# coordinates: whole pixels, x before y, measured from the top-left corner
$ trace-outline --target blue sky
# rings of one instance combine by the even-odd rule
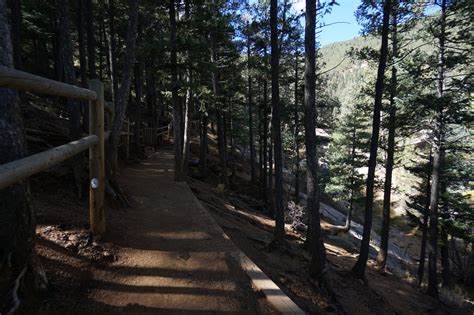
[[[354,14],[360,2],[359,0],[338,0],[339,5],[334,6],[332,12],[324,17],[325,24],[340,22],[346,22],[343,24],[336,24],[324,27],[318,37],[318,42],[323,46],[335,42],[353,38],[359,35],[360,27],[357,22]],[[294,4],[295,9],[300,10],[304,9],[305,5],[305,0],[296,0]]]

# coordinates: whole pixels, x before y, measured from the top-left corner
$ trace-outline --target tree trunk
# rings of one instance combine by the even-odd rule
[[[14,68],[21,70],[23,67],[22,62],[21,35],[22,15],[21,4],[21,0],[9,0],[9,3],[11,15],[11,38],[13,50]]]
[[[295,91],[294,96],[294,132],[295,166],[295,186],[294,184],[295,203],[299,204],[299,196],[300,192],[299,185],[299,174],[300,170],[299,163],[300,163],[299,156],[299,147],[298,138],[299,128],[298,105],[298,67],[299,55],[296,51],[295,60],[295,68],[294,87]]]
[[[61,60],[64,82],[71,85],[77,85],[73,61],[73,46],[70,32],[69,9],[68,0],[58,0],[59,18],[58,26],[60,59]],[[76,99],[67,99],[67,106],[69,114],[69,135],[72,141],[81,138],[82,133],[81,126],[81,115],[79,103]],[[78,196],[80,199],[82,196],[82,184],[84,180],[83,172],[85,167],[84,162],[84,156],[82,153],[71,158],[71,164]]]
[[[387,156],[386,160],[383,205],[382,224],[380,249],[377,257],[377,261],[381,269],[384,269],[386,265],[388,249],[390,222],[391,193],[392,187],[392,174],[394,161],[396,122],[396,110],[397,105],[395,100],[397,96],[397,67],[395,63],[398,57],[397,26],[397,9],[396,0],[395,1],[392,10],[392,64],[390,84],[390,93],[389,116]]]
[[[365,209],[364,226],[362,240],[360,250],[360,254],[356,263],[351,271],[359,278],[364,278],[365,270],[368,258],[370,242],[370,238],[372,225],[373,203],[374,195],[375,173],[377,153],[380,128],[380,113],[382,105],[385,72],[388,52],[388,43],[389,21],[391,6],[391,0],[385,0],[383,10],[383,17],[382,34],[380,54],[375,91],[373,118],[372,133],[370,144],[370,153],[368,165],[368,170],[366,190]]]
[[[208,119],[207,114],[201,112],[201,119],[200,146],[200,173],[202,178],[205,178],[207,175],[207,162],[208,142],[207,133]]]
[[[352,137],[351,142],[352,140],[351,153],[351,165],[350,194],[350,203],[348,213],[346,217],[346,223],[345,221],[344,231],[350,231],[351,227],[352,211],[353,213],[354,202],[355,186],[354,188],[356,171],[355,167],[356,149],[356,135],[357,127],[355,121],[354,124],[352,131]]]
[[[182,118],[180,109],[180,105],[178,97],[178,80],[177,57],[177,44],[176,46],[177,34],[176,15],[175,0],[169,0],[170,33],[170,49],[171,47],[170,56],[171,75],[172,95],[171,103],[173,115],[173,124],[174,146],[174,179],[177,181],[183,181],[184,177],[181,170],[182,156],[182,139],[181,134]]]
[[[36,225],[34,212],[30,205],[30,196],[27,181],[22,181],[0,190],[0,313],[13,314],[21,302],[18,296],[19,291],[32,292],[28,290],[32,285],[31,280],[37,279],[37,273],[40,268],[35,259],[36,255],[34,251],[35,243],[35,231]],[[0,165],[15,160],[27,156],[26,139],[24,132],[18,95],[16,91],[0,87]],[[7,13],[6,0],[0,0],[0,51],[0,65],[13,68],[14,64]],[[43,288],[44,290],[47,282],[43,271],[41,277]],[[32,271],[33,277],[25,276]]]
[[[305,126],[305,139],[307,170],[307,210],[309,213],[309,222],[307,239],[311,256],[310,267],[310,272],[312,276],[319,276],[324,269],[326,257],[324,243],[321,233],[319,208],[318,179],[318,165],[316,131],[317,116],[315,99],[316,81],[315,51],[316,49],[315,37],[316,19],[316,2],[311,0],[306,0],[305,31],[305,38],[304,40],[305,48],[305,116],[304,120]]]
[[[282,162],[282,148],[281,125],[281,119],[279,95],[279,57],[278,34],[278,21],[277,17],[278,13],[278,0],[271,0],[270,5],[271,44],[271,69],[272,91],[272,125],[274,145],[275,171],[275,206],[274,210],[275,216],[275,238],[278,243],[283,243],[285,234],[284,227],[284,216],[283,193]]]
[[[156,81],[154,65],[154,58],[148,58],[146,62],[145,73],[146,71],[146,92],[147,114],[151,122],[151,128],[158,128],[157,123],[157,117],[156,110],[157,104]]]
[[[117,100],[118,88],[117,65],[116,58],[116,52],[117,54],[116,46],[115,23],[114,19],[115,17],[115,13],[114,0],[108,0],[107,8],[108,14],[107,13],[108,19],[108,30],[107,34],[108,48],[108,55],[110,67],[110,80],[112,89],[112,93],[114,104]]]
[[[419,263],[418,274],[418,284],[421,285],[423,280],[424,272],[425,261],[426,251],[427,238],[429,213],[429,206],[430,204],[429,199],[431,187],[430,183],[431,169],[431,153],[430,155],[430,165],[429,170],[427,174],[426,201],[423,216],[422,229],[422,233],[421,246]]]
[[[450,271],[450,263],[448,247],[448,235],[444,226],[441,229],[441,235],[440,252],[441,256],[442,278],[442,283],[443,287],[449,287],[450,285],[451,280]]]
[[[211,62],[214,67],[212,73],[212,80],[213,92],[215,97],[217,109],[216,115],[218,146],[218,151],[219,159],[223,169],[221,176],[223,176],[223,180],[226,184],[226,170],[227,164],[225,143],[224,134],[224,125],[222,109],[222,103],[220,98],[219,81],[219,76],[217,60],[217,53],[215,39],[211,35],[211,45],[212,49],[211,54]]]
[[[253,184],[256,183],[255,159],[255,152],[253,128],[252,100],[252,80],[250,72],[251,70],[250,60],[251,56],[250,35],[249,33],[247,36],[247,69],[248,93],[247,97],[248,105],[248,115],[249,137],[250,161],[251,177],[251,181]],[[247,29],[248,27],[248,21],[247,23]]]
[[[433,297],[438,298],[438,292],[437,261],[438,243],[438,212],[439,196],[440,174],[442,162],[442,144],[444,132],[443,131],[443,106],[445,67],[445,38],[446,16],[446,0],[441,0],[441,6],[439,42],[438,69],[438,78],[437,82],[438,88],[438,101],[436,113],[434,120],[433,133],[433,143],[432,147],[433,157],[433,164],[431,180],[430,201],[430,219],[428,257],[428,294]]]
[[[134,153],[135,157],[143,157],[143,152],[141,146],[140,140],[141,120],[141,109],[143,85],[143,81],[142,76],[143,70],[140,62],[136,62],[134,66],[134,71],[135,85],[134,83],[135,91],[135,98],[134,119],[134,124],[135,122],[133,134],[134,142]]]
[[[187,87],[185,104],[184,113],[184,131],[182,160],[181,169],[183,176],[186,176],[188,172],[188,163],[190,152],[190,145],[191,129],[193,106],[193,93],[192,89],[193,85],[192,69],[189,67],[187,77]]]
[[[125,53],[124,55],[122,77],[120,88],[118,91],[115,106],[115,115],[108,143],[106,158],[107,178],[113,180],[115,176],[116,166],[116,158],[121,132],[127,109],[128,101],[128,97],[130,90],[131,75],[133,66],[135,61],[135,50],[137,33],[138,15],[138,0],[129,0],[129,13],[127,33]]]
[[[269,113],[268,109],[267,84],[266,77],[263,80],[263,105],[262,103],[263,111],[263,146],[262,150],[263,150],[262,154],[263,158],[263,170],[261,178],[261,182],[262,198],[265,204],[267,205],[268,199],[267,197],[268,193],[268,185],[267,187],[268,179],[267,175],[268,171],[268,152],[267,148],[269,139],[268,138],[268,117]]]
[[[97,78],[96,68],[95,49],[96,48],[94,28],[94,6],[92,0],[86,0],[86,11],[87,33],[87,39],[88,61],[89,75],[89,79],[93,79]]]

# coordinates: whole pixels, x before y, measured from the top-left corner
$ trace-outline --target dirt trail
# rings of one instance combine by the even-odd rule
[[[150,312],[183,313],[236,312],[250,314],[258,312],[263,303],[257,294],[251,289],[248,279],[242,270],[233,261],[229,254],[236,248],[223,235],[207,212],[203,211],[197,206],[197,202],[186,184],[173,182],[173,156],[171,148],[162,149],[140,164],[122,170],[119,175],[119,182],[130,197],[133,208],[125,210],[122,216],[114,216],[108,223],[108,232],[105,240],[114,243],[118,248],[118,261],[107,267],[93,271],[91,289],[84,302],[77,307],[76,312],[88,311],[93,307],[96,313],[142,313]]]

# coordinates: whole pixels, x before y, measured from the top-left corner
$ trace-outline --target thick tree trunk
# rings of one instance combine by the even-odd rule
[[[418,272],[418,284],[421,285],[423,280],[426,253],[427,235],[428,229],[429,211],[429,207],[430,203],[429,199],[431,187],[430,183],[431,169],[431,155],[430,157],[430,164],[427,181],[426,194],[426,201],[424,209],[422,227],[421,247],[420,254]]]
[[[282,148],[280,103],[279,98],[279,57],[278,34],[278,21],[277,17],[278,13],[278,0],[271,0],[270,5],[271,44],[271,69],[272,91],[272,128],[273,132],[272,136],[274,141],[275,175],[275,206],[274,210],[275,216],[275,238],[278,243],[283,243],[285,234],[284,225],[283,185],[282,170]]]
[[[428,294],[436,298],[438,297],[438,283],[437,270],[438,248],[438,215],[439,195],[440,175],[442,164],[442,154],[443,128],[443,104],[445,72],[445,38],[446,16],[446,0],[441,0],[441,6],[439,42],[438,67],[438,101],[437,108],[434,120],[433,133],[433,143],[432,147],[433,157],[433,164],[431,180],[430,201],[430,219],[428,257]]]
[[[87,81],[87,70],[86,47],[86,40],[85,35],[86,31],[85,24],[85,5],[84,0],[78,0],[79,10],[77,27],[78,35],[79,49],[79,53],[80,69],[81,85],[86,88],[88,84]],[[86,108],[88,104],[84,104],[84,109]]]
[[[0,190],[0,313],[13,314],[22,301],[18,295],[19,291],[32,292],[28,289],[33,285],[32,280],[43,280],[37,283],[42,286],[36,289],[46,289],[47,282],[44,273],[37,262],[34,250],[35,242],[35,229],[36,225],[34,212],[30,205],[30,196],[27,182],[23,181]],[[24,132],[18,95],[16,91],[0,87],[0,165],[27,156],[26,139]],[[10,67],[14,66],[12,49],[8,22],[6,0],[0,0],[0,59],[0,65]],[[32,277],[27,275],[32,272]]]
[[[64,82],[71,85],[77,85],[73,61],[73,49],[70,28],[69,9],[68,0],[57,0],[57,3],[59,11],[59,21],[58,25],[60,58],[62,67]],[[82,133],[81,126],[81,115],[79,103],[76,99],[67,99],[67,106],[69,114],[69,135],[72,141],[81,138]],[[82,197],[82,184],[84,180],[83,174],[85,166],[83,154],[79,154],[70,159],[77,192],[79,198]]]
[[[386,65],[387,61],[388,49],[389,20],[391,7],[391,0],[385,0],[383,10],[383,17],[382,34],[380,54],[375,91],[373,118],[372,133],[370,144],[370,154],[369,158],[366,191],[365,207],[364,226],[362,240],[360,250],[360,254],[356,263],[351,271],[359,278],[364,278],[365,270],[367,263],[369,251],[372,223],[375,176],[376,161],[380,128],[380,113],[382,105],[383,90]]]
[[[316,2],[310,0],[306,0],[305,31],[305,94],[305,116],[304,120],[305,126],[305,139],[307,170],[307,210],[309,213],[309,222],[307,239],[311,256],[310,267],[310,272],[312,276],[319,276],[324,269],[326,257],[324,243],[321,233],[319,207],[318,180],[318,164],[317,151],[316,128],[317,117],[315,97],[316,83],[315,49],[316,49],[315,37],[316,19]]]
[[[96,43],[95,39],[94,18],[94,6],[92,0],[86,0],[86,11],[87,33],[87,41],[88,59],[89,79],[93,79],[97,78],[96,63],[95,53]]]
[[[21,35],[22,15],[21,4],[21,0],[9,0],[9,3],[11,15],[11,38],[13,50],[14,67],[21,70],[23,66],[22,62]]]
[[[255,159],[255,155],[254,134],[253,125],[252,102],[252,79],[250,73],[251,69],[250,61],[251,55],[250,36],[248,33],[247,38],[247,69],[248,93],[247,97],[248,107],[248,115],[249,137],[250,160],[251,178],[251,182],[256,183]],[[248,28],[248,22],[247,25]]]
[[[107,178],[113,180],[115,176],[116,166],[116,158],[121,132],[127,109],[128,103],[128,98],[130,91],[131,74],[135,60],[135,50],[137,33],[138,13],[138,0],[129,0],[129,14],[125,52],[123,62],[123,67],[121,84],[117,94],[117,98],[115,104],[115,115],[108,143],[106,155]]]
[[[392,35],[392,64],[390,84],[389,124],[388,129],[388,140],[384,188],[383,209],[382,219],[381,242],[380,249],[377,258],[377,262],[382,270],[385,268],[388,254],[388,248],[390,224],[391,193],[392,189],[392,174],[394,161],[396,122],[396,110],[397,105],[395,100],[397,96],[397,69],[396,62],[398,57],[397,26],[397,9],[396,0],[395,1],[392,7]]]

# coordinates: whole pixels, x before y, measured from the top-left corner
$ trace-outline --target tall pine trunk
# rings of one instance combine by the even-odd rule
[[[176,44],[177,36],[176,13],[176,5],[175,0],[169,0],[170,35],[170,58],[172,94],[171,102],[173,117],[173,128],[174,150],[174,179],[177,181],[183,181],[184,177],[181,170],[182,156],[182,134],[181,130],[182,126],[182,119],[179,100],[178,97],[178,80],[177,57],[177,42]]]
[[[115,102],[117,101],[118,87],[117,64],[116,56],[117,52],[116,47],[115,21],[115,11],[114,0],[108,0],[107,7],[107,17],[108,27],[106,35],[107,35],[108,49],[108,54],[110,69],[110,73],[109,73],[112,90],[113,101]]]
[[[295,182],[294,186],[295,202],[299,204],[299,196],[300,192],[299,185],[300,160],[299,159],[299,144],[298,139],[299,127],[298,104],[298,64],[299,58],[298,52],[296,52],[295,59],[295,66],[294,89],[294,126],[294,138],[295,160]]]
[[[133,117],[135,125],[134,126],[134,136],[133,134],[134,142],[134,153],[135,157],[141,157],[143,154],[140,141],[141,117],[141,109],[143,85],[143,71],[142,66],[140,62],[136,62],[134,66],[134,71],[135,85],[134,83],[135,91],[135,105],[133,111],[134,114]]]
[[[383,209],[382,219],[381,240],[380,249],[377,257],[377,261],[381,269],[385,269],[388,253],[388,248],[390,224],[390,212],[391,202],[392,180],[392,174],[394,161],[396,122],[396,110],[397,105],[395,100],[397,96],[397,67],[396,62],[398,57],[397,26],[397,0],[393,0],[394,4],[392,7],[392,37],[392,63],[390,85],[389,124],[388,129],[388,140],[384,188]]]
[[[21,5],[21,0],[9,0],[9,3],[11,15],[11,37],[13,52],[14,67],[17,69],[22,69],[23,66],[22,63],[21,35],[22,14]]]
[[[305,116],[304,120],[305,130],[305,139],[307,170],[307,210],[309,213],[308,239],[309,250],[311,255],[310,266],[310,275],[317,276],[321,274],[325,266],[326,257],[324,243],[321,233],[319,207],[318,182],[318,165],[317,150],[316,127],[317,117],[315,97],[316,83],[316,56],[315,52],[316,48],[315,38],[316,18],[316,2],[311,0],[306,0],[305,31],[305,36],[304,40],[305,48],[305,100]]]
[[[86,15],[87,37],[88,63],[89,73],[89,79],[93,79],[97,78],[96,63],[95,53],[96,43],[95,37],[94,20],[94,5],[92,0],[86,0]]]
[[[419,265],[417,274],[418,276],[418,284],[421,285],[423,280],[425,263],[426,258],[426,247],[428,235],[428,231],[429,209],[430,201],[429,199],[431,187],[430,183],[431,171],[431,153],[430,155],[430,161],[429,168],[427,173],[426,186],[426,198],[423,216],[422,227],[421,247],[420,252]]]
[[[106,158],[107,178],[114,181],[116,169],[116,157],[124,119],[125,119],[128,103],[128,98],[130,91],[131,74],[135,60],[135,50],[137,33],[138,15],[138,0],[129,0],[129,14],[127,32],[125,53],[124,54],[122,76],[120,87],[117,93],[117,98],[115,102],[115,114],[107,149],[106,154]]]
[[[266,78],[263,78],[263,102],[262,107],[263,115],[263,119],[262,123],[263,127],[263,140],[262,151],[263,160],[262,165],[263,163],[261,178],[261,184],[262,198],[265,205],[267,205],[268,197],[267,199],[268,193],[268,185],[267,187],[268,179],[267,175],[268,171],[268,152],[267,148],[269,139],[268,138],[268,118],[269,112],[268,107],[267,84]]]
[[[272,125],[274,145],[275,173],[275,203],[274,207],[275,219],[275,238],[278,243],[283,243],[285,234],[284,227],[284,216],[283,193],[282,162],[282,148],[281,125],[281,112],[279,96],[279,57],[278,34],[278,0],[271,0],[270,5],[271,44],[271,57],[272,103]]]
[[[254,134],[253,125],[252,102],[252,79],[250,73],[251,69],[250,61],[251,55],[250,34],[247,34],[247,66],[248,96],[247,94],[248,110],[249,141],[250,157],[251,180],[253,184],[256,182],[255,159],[255,155]],[[247,26],[248,29],[248,23]]]
[[[439,197],[440,175],[442,164],[442,153],[443,129],[444,92],[445,70],[445,44],[446,12],[446,0],[441,0],[440,31],[438,37],[439,44],[438,63],[438,76],[437,80],[438,98],[436,113],[434,118],[432,151],[433,153],[433,163],[431,180],[430,203],[430,220],[429,235],[428,258],[428,294],[436,298],[438,297],[438,283],[437,270],[438,248],[438,213]]]
[[[370,239],[372,224],[374,194],[376,162],[380,128],[380,112],[381,112],[385,73],[388,51],[388,44],[389,22],[391,7],[391,0],[385,0],[383,10],[383,19],[381,45],[378,69],[375,90],[373,117],[372,134],[370,144],[370,153],[368,165],[368,170],[366,191],[364,225],[361,245],[360,250],[360,254],[356,263],[351,271],[359,278],[364,278],[365,271],[369,253]]]
[[[58,24],[59,42],[59,52],[62,68],[64,82],[71,85],[77,85],[73,61],[73,47],[70,30],[69,6],[68,1],[70,0],[58,0],[59,18]],[[69,135],[72,140],[78,140],[82,136],[81,123],[81,115],[79,103],[76,99],[67,99],[67,106],[69,114]],[[78,196],[80,199],[82,196],[82,192],[83,174],[85,166],[83,153],[71,157],[71,164]]]

